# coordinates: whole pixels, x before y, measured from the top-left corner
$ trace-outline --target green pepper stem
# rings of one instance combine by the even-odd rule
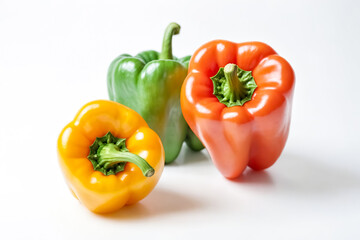
[[[104,146],[101,150],[99,154],[98,164],[106,169],[110,168],[115,164],[123,162],[129,162],[133,163],[139,167],[145,177],[150,177],[154,175],[155,171],[149,164],[148,162],[139,156],[130,152],[122,152],[118,150],[116,145],[112,143],[109,143]]]
[[[227,82],[228,82],[230,90],[230,94],[229,99],[231,101],[236,101],[236,99],[241,99],[245,97],[247,92],[243,85],[240,82],[237,73],[238,66],[235,64],[228,63],[224,68],[224,74]]]
[[[177,35],[180,31],[180,25],[176,23],[170,23],[167,27],[164,34],[162,46],[162,50],[160,54],[159,59],[173,59],[172,48],[172,39],[173,35]]]

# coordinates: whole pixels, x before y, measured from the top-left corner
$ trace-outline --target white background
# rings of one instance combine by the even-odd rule
[[[129,1],[8,1],[0,0],[0,239],[126,239],[135,238],[186,239],[217,239],[227,237],[235,239],[356,239],[360,237],[360,176],[359,135],[360,109],[359,105],[360,5],[358,1]],[[296,73],[296,82],[291,131],[285,150],[276,164],[265,172],[246,171],[243,177],[235,181],[225,180],[213,165],[205,150],[195,154],[185,147],[175,163],[165,168],[162,178],[153,192],[141,202],[108,216],[94,215],[74,199],[66,187],[57,162],[56,143],[57,137],[63,126],[70,121],[81,106],[90,100],[107,99],[106,77],[108,65],[120,53],[134,54],[147,49],[160,50],[163,32],[168,22],[177,21],[182,27],[180,35],[174,37],[173,48],[175,56],[191,55],[202,43],[219,38],[238,42],[255,40],[266,42],[291,63]]]

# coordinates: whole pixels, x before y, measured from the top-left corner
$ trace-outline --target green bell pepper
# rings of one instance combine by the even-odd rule
[[[185,139],[188,146],[193,150],[199,151],[204,147],[187,125],[183,117],[180,105],[180,91],[183,81],[187,75],[189,61],[191,56],[188,56],[178,59],[172,55],[172,37],[180,32],[180,25],[171,22],[166,29],[164,35],[161,53],[151,50],[142,52],[134,56],[123,54],[116,58],[111,64],[108,71],[108,91],[110,99],[125,105],[139,113],[153,130],[160,136],[165,150],[165,162],[170,163],[174,161],[178,155]]]

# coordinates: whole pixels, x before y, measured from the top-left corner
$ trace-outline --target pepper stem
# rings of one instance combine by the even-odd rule
[[[213,94],[218,98],[220,102],[224,104],[228,107],[237,106],[242,106],[245,102],[250,101],[255,90],[257,86],[255,81],[252,75],[251,71],[245,71],[241,69],[235,64],[229,63],[223,68],[221,67],[218,72],[215,76],[211,77],[214,86],[214,90]]]
[[[129,162],[136,164],[140,168],[142,172],[145,177],[150,177],[154,174],[155,170],[146,162],[146,160],[137,155],[130,152],[129,151],[126,146],[126,139],[122,138],[117,138],[112,135],[109,131],[105,136],[96,138],[94,142],[90,147],[90,152],[88,158],[92,164],[95,171],[100,171],[106,176],[110,175],[114,175],[124,170],[126,163]]]
[[[238,77],[237,74],[238,71],[237,70],[238,68],[236,64],[230,64],[232,63],[228,64],[224,67],[224,73],[227,83],[228,83],[230,92],[229,93],[229,100],[233,102],[235,102],[237,98],[238,99],[244,98],[246,95],[246,91],[240,82]]]
[[[155,171],[144,159],[137,155],[130,152],[122,152],[118,150],[116,145],[112,143],[109,143],[104,146],[101,150],[99,154],[100,155],[99,157],[98,164],[106,169],[108,169],[114,166],[115,164],[123,162],[130,162],[136,164],[140,169],[145,177],[150,177],[154,175]]]
[[[180,30],[180,25],[176,23],[170,23],[167,27],[164,34],[162,45],[162,50],[160,54],[159,59],[173,59],[172,50],[172,39],[173,35],[175,35],[179,34]]]

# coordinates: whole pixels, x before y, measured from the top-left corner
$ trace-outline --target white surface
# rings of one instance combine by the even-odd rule
[[[0,239],[110,239],[149,238],[171,239],[200,238],[217,239],[227,237],[238,239],[354,239],[360,238],[360,180],[359,135],[360,109],[358,101],[359,82],[360,28],[359,2],[355,1],[233,1],[174,1],[115,1],[98,4],[94,1],[2,1],[0,3],[0,190]],[[66,188],[57,162],[56,139],[63,126],[70,121],[81,106],[90,100],[107,98],[106,83],[107,67],[118,54],[126,52],[132,54],[149,49],[160,49],[164,29],[170,21],[177,21],[182,27],[180,35],[174,38],[174,55],[179,56],[190,54],[203,43],[218,38],[241,42],[255,40],[266,42],[293,65],[297,78],[290,136],[282,156],[271,169],[259,173],[248,171],[237,182],[224,179],[212,164],[206,152],[193,154],[185,147],[176,163],[166,168],[156,189],[142,202],[107,217],[94,215],[75,200]]]

